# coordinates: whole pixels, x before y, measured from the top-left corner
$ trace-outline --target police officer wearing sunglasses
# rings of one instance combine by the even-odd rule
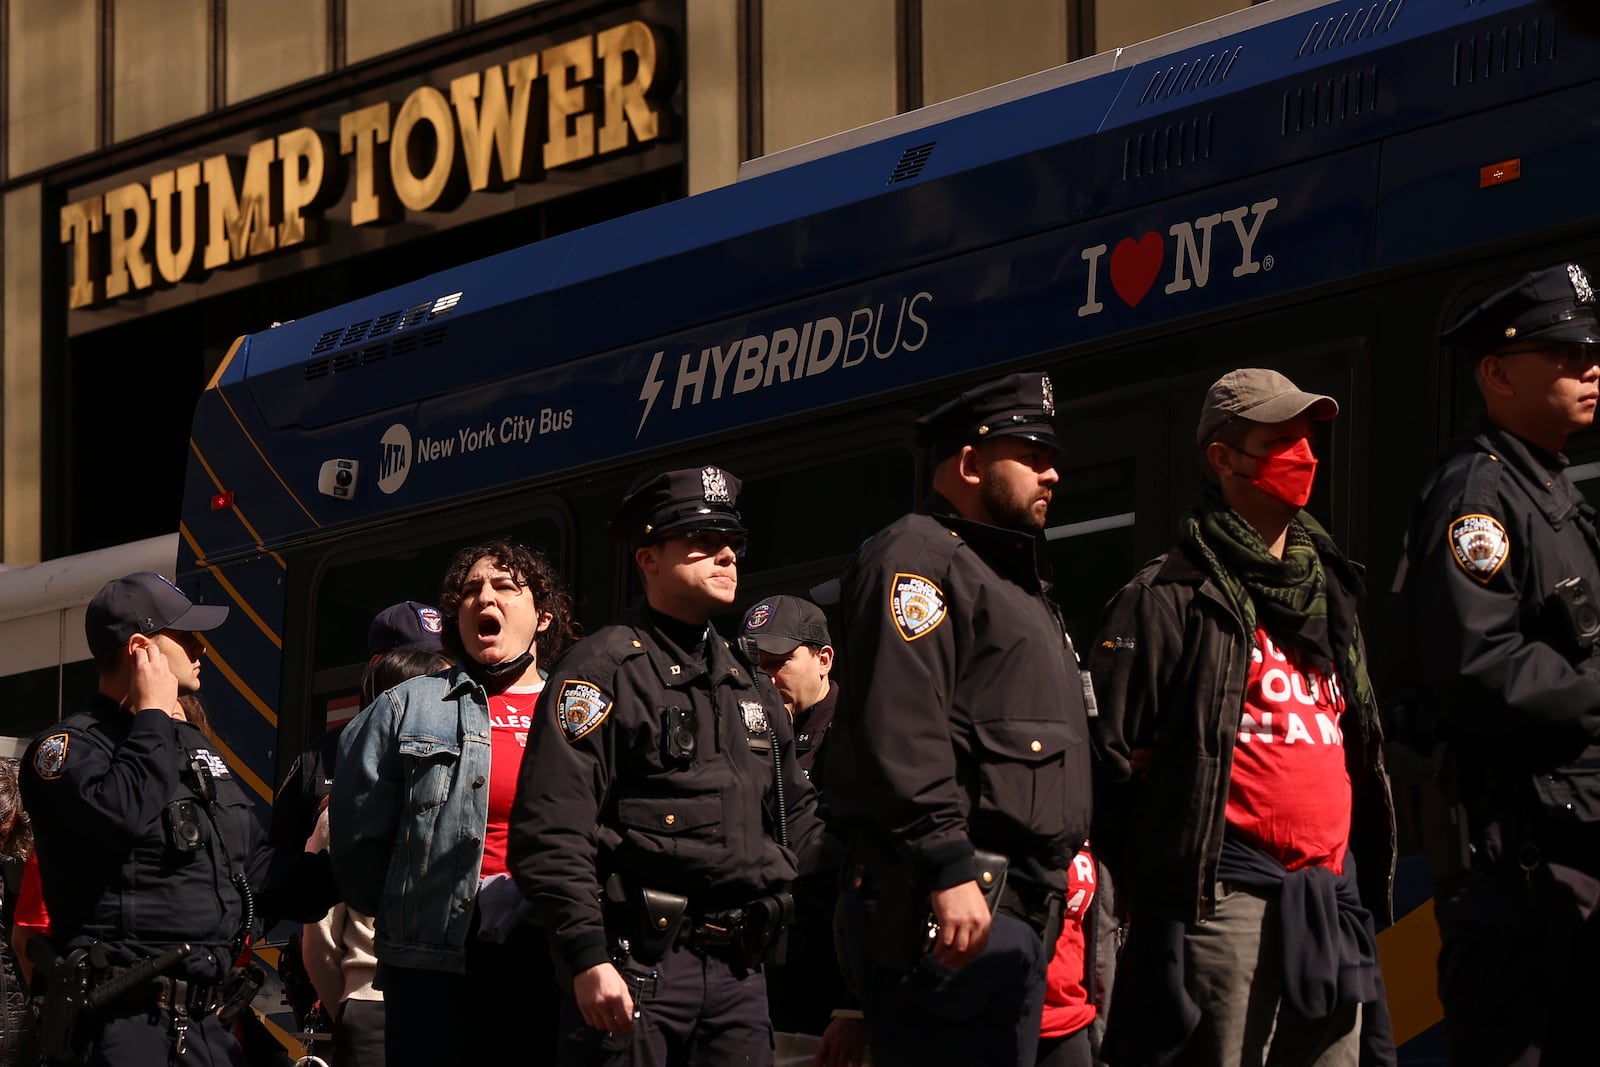
[[[1411,659],[1422,684],[1420,727],[1453,761],[1451,778],[1461,805],[1452,845],[1431,854],[1441,939],[1439,990],[1444,1014],[1448,1064],[1570,1064],[1595,1062],[1593,1008],[1600,999],[1600,682],[1600,541],[1593,510],[1569,476],[1565,450],[1571,436],[1591,427],[1600,395],[1600,336],[1589,277],[1576,263],[1528,273],[1471,308],[1441,338],[1474,378],[1485,405],[1485,423],[1425,484],[1410,525],[1403,591],[1415,641]]]
[[[778,954],[793,906],[785,887],[809,863],[822,838],[814,796],[796,758],[792,726],[777,693],[708,621],[732,606],[747,532],[735,504],[741,482],[719,467],[666,472],[639,484],[626,496],[611,528],[641,574],[646,603],[581,642],[554,664],[536,711],[511,819],[509,866],[545,928],[572,988],[563,1010],[563,1064],[771,1064],[771,1032],[762,966]]]

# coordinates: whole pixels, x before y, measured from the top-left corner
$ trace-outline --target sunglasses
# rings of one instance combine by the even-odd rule
[[[719,554],[724,547],[731,549],[738,560],[744,557],[748,543],[745,535],[726,531],[712,530],[691,530],[669,535],[662,540],[676,540],[685,544],[692,553],[713,556]]]

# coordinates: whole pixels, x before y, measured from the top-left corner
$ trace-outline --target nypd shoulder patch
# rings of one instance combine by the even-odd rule
[[[1465,572],[1480,583],[1488,583],[1506,561],[1511,543],[1504,527],[1495,517],[1481,514],[1467,514],[1456,519],[1450,524],[1448,536],[1453,558]]]
[[[53,780],[60,778],[66,761],[70,737],[65,732],[51,735],[40,742],[35,752],[33,762],[35,770],[42,780]]]
[[[569,744],[581,739],[604,721],[612,707],[612,702],[596,684],[580,679],[570,679],[563,682],[557,696],[556,709],[562,731]]]
[[[894,575],[890,593],[890,610],[896,626],[903,640],[910,642],[925,636],[939,626],[948,613],[942,592],[936,584],[923,576],[901,572]]]

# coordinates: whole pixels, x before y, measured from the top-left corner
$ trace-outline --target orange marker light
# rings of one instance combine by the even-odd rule
[[[1521,176],[1521,162],[1519,158],[1504,161],[1480,168],[1479,188],[1486,188],[1518,180]]]

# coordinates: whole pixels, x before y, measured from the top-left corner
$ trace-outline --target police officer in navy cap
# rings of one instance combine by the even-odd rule
[[[918,421],[933,464],[933,492],[920,512],[902,518],[865,542],[842,577],[840,644],[841,696],[832,731],[824,791],[834,826],[848,837],[851,856],[842,911],[845,947],[863,1004],[874,1061],[881,1066],[938,1063],[1032,1065],[1038,1040],[1047,961],[1060,928],[1066,869],[1091,825],[1085,686],[1063,622],[1036,567],[1058,471],[1053,395],[1048,376],[1035,372],[1007,376],[970,389]]]
[[[814,861],[822,839],[815,797],[797,761],[792,726],[777,694],[709,621],[734,603],[747,532],[736,506],[741,482],[717,466],[670,471],[641,481],[626,495],[611,528],[640,574],[646,602],[579,643],[553,665],[537,708],[511,817],[509,867],[546,929],[572,992],[563,1010],[563,1063],[588,1065],[772,1064],[773,1055],[762,966],[780,946],[793,905],[786,885]]]
[[[33,740],[22,761],[22,795],[35,829],[44,899],[52,924],[46,939],[59,958],[39,969],[45,983],[43,1035],[73,1046],[46,1048],[53,1062],[206,1067],[245,1062],[219,1008],[237,1014],[255,992],[233,968],[248,937],[259,934],[263,914],[315,919],[333,902],[326,892],[304,901],[291,896],[303,877],[330,883],[325,852],[318,864],[300,850],[275,854],[265,846],[251,804],[212,739],[186,720],[178,695],[198,693],[206,644],[202,635],[224,624],[229,608],[195,603],[159,574],[140,572],[109,582],[85,609],[85,636],[97,669],[98,691],[89,705]]]
[[[1600,340],[1590,279],[1578,264],[1569,263],[1526,274],[1469,310],[1440,337],[1470,367],[1485,402],[1487,420],[1423,486],[1409,529],[1403,588],[1429,739],[1448,746],[1466,826],[1450,865],[1435,872],[1436,912],[1442,937],[1439,990],[1444,1007],[1447,1061],[1452,1064],[1573,1064],[1594,1062],[1593,1006],[1600,1001],[1600,601],[1600,543],[1593,510],[1569,478],[1564,450],[1571,435],[1592,425],[1600,392]]]

